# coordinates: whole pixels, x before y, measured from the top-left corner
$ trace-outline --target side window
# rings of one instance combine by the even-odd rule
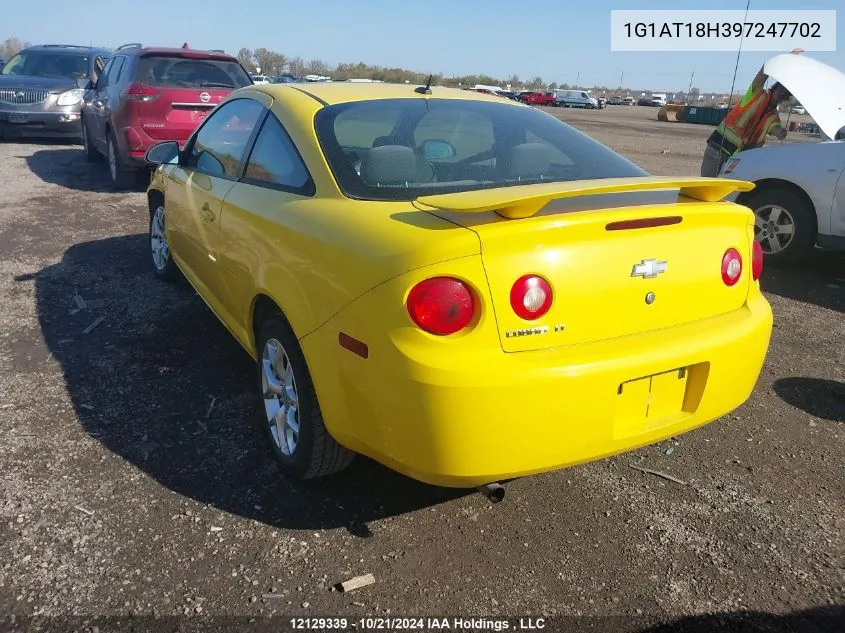
[[[186,165],[211,176],[230,178],[239,178],[239,168],[249,141],[256,125],[264,112],[264,107],[257,101],[246,98],[231,101],[219,107],[208,117],[194,138],[187,159]]]
[[[260,185],[275,185],[282,189],[309,196],[313,189],[310,175],[297,149],[279,121],[270,113],[259,133],[245,170],[244,181]]]
[[[108,80],[109,74],[114,65],[116,58],[110,58],[105,65],[98,79],[96,86],[96,90],[101,90],[108,86]]]
[[[120,65],[115,67],[112,78],[110,78],[110,84],[114,85],[120,82],[125,75],[130,64],[130,60],[125,56],[120,56]]]
[[[95,57],[93,64],[91,78],[92,83],[96,85],[99,78],[102,74],[107,60],[104,56],[100,55]]]
[[[118,57],[114,58],[114,63],[111,67],[107,72],[107,85],[111,86],[116,84],[122,68],[126,59],[123,55]]]

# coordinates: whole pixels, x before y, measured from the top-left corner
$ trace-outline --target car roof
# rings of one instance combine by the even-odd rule
[[[515,102],[497,96],[475,91],[435,86],[430,87],[431,95],[421,94],[415,91],[419,84],[371,83],[348,82],[307,82],[303,83],[283,83],[254,86],[275,97],[282,97],[286,91],[295,90],[306,93],[325,105],[382,99],[417,98],[459,99],[500,103],[519,107],[524,107]]]
[[[23,50],[52,50],[66,52],[77,52],[86,54],[95,53],[100,53],[110,55],[111,53],[109,50],[101,47],[97,47],[77,45],[55,44],[41,44],[30,46]]]
[[[130,55],[134,54],[141,55],[192,55],[197,56],[202,55],[206,55],[210,58],[225,59],[236,59],[235,57],[224,52],[200,49],[168,47],[146,47],[136,44],[134,45],[125,45],[115,50],[113,54]]]

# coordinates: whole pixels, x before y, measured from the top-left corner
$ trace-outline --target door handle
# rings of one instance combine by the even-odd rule
[[[205,203],[202,208],[202,212],[204,220],[208,222],[213,222],[215,218],[215,215],[208,204],[209,203]]]

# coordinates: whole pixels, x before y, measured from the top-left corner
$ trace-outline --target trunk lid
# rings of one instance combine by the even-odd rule
[[[212,109],[234,90],[252,83],[247,74],[236,60],[229,57],[201,51],[188,50],[183,52],[172,53],[152,52],[140,58],[136,77],[141,87],[130,89],[142,93],[134,99],[133,106],[145,132],[153,139],[185,141]]]
[[[152,139],[185,141],[213,108],[223,100],[231,92],[230,90],[206,89],[165,88],[159,90],[159,96],[151,101],[134,103],[143,129]]]
[[[413,205],[471,230],[478,235],[502,346],[509,353],[607,340],[697,321],[739,309],[746,302],[751,276],[753,214],[747,208],[722,200],[728,193],[753,189],[752,183],[722,179],[672,179],[648,177],[529,185],[420,197]],[[552,287],[552,305],[544,317],[531,321],[519,317],[511,306],[511,289],[515,281],[527,273],[544,277]],[[742,257],[742,275],[736,284],[728,287],[722,279],[722,259],[728,248],[735,248]]]

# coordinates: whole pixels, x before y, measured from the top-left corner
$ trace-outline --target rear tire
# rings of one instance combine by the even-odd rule
[[[107,136],[108,160],[109,173],[112,185],[115,189],[122,190],[128,189],[136,185],[138,181],[136,171],[124,168],[120,159],[118,147],[113,135],[110,131]]]
[[[772,188],[753,193],[742,203],[755,213],[755,239],[761,244],[765,261],[773,265],[795,265],[805,259],[814,248],[817,237],[817,218],[814,210],[802,197],[787,189],[776,189]]]
[[[258,336],[256,373],[259,396],[259,416],[276,459],[284,475],[295,480],[305,480],[327,476],[343,470],[353,462],[355,453],[338,444],[326,429],[313,383],[300,347],[291,328],[280,315],[272,315],[262,323]]]

